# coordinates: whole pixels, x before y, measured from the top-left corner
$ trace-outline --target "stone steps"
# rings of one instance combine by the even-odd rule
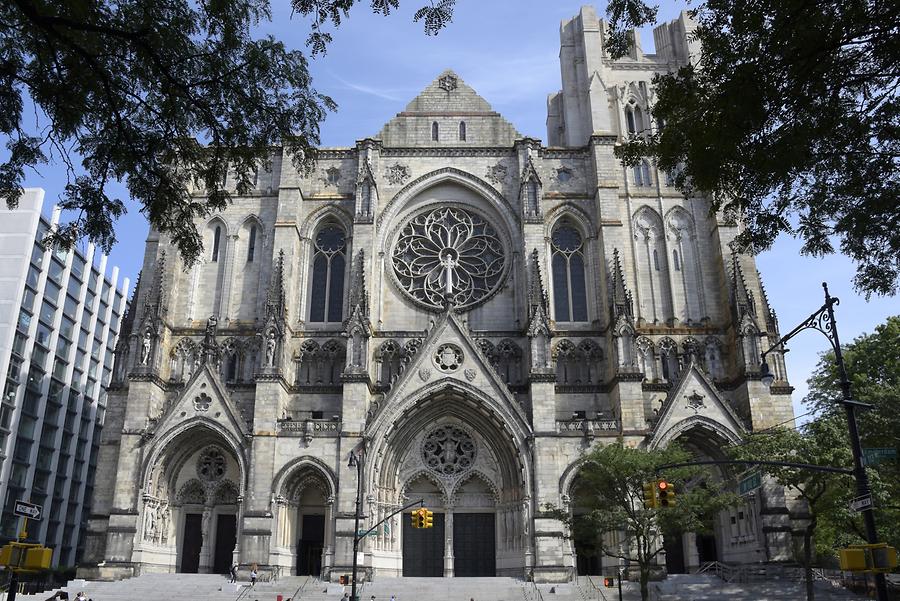
[[[276,601],[279,594],[285,601],[290,597],[295,601],[340,601],[350,588],[305,577],[285,577],[275,582],[261,582],[251,589],[246,582],[229,584],[226,576],[199,574],[147,574],[135,578],[114,582],[71,581],[64,589],[72,600],[79,590],[95,601],[130,601],[146,599],[160,599],[164,601],[236,601],[240,595],[240,601]],[[376,601],[389,601],[393,594],[397,601],[532,601],[539,599],[547,601],[618,601],[618,589],[603,589],[599,591],[580,579],[578,583],[537,585],[540,595],[535,595],[535,586],[513,578],[493,578],[379,578],[372,582],[363,583],[358,593],[361,601],[370,601],[374,594]],[[650,583],[653,601],[717,601],[726,598],[730,601],[794,601],[805,598],[804,584],[793,581],[755,582],[742,584],[726,583],[712,575],[672,575],[666,581]],[[816,582],[817,601],[858,601],[864,598],[824,582]],[[629,582],[623,585],[624,601],[636,601],[640,599],[637,583]],[[23,601],[43,601],[51,596],[52,590],[38,595],[27,595],[16,597]]]

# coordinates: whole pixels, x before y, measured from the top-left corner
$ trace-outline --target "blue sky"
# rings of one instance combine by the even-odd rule
[[[565,0],[459,0],[453,23],[437,37],[425,37],[421,24],[413,23],[412,14],[426,0],[403,0],[399,11],[387,17],[372,14],[365,1],[351,12],[350,18],[336,31],[327,55],[310,60],[316,89],[332,97],[340,108],[322,124],[322,141],[324,146],[352,146],[356,140],[375,135],[386,122],[445,68],[452,68],[525,135],[545,140],[546,95],[560,88],[558,22],[576,15],[582,3]],[[841,255],[818,259],[800,256],[798,241],[782,236],[771,250],[758,256],[758,265],[783,331],[788,331],[823,304],[821,281],[828,281],[833,294],[841,299],[837,319],[842,338],[847,342],[864,332],[870,332],[889,315],[900,313],[897,298],[874,298],[868,303],[852,290],[853,265]],[[117,224],[118,243],[109,257],[133,282],[142,261],[147,224],[135,206],[129,205],[129,213]],[[804,412],[798,405],[806,391],[805,382],[828,343],[821,335],[811,331],[797,337],[787,358],[790,380],[797,389],[793,397],[798,415]],[[302,49],[308,32],[308,22],[291,14],[287,0],[273,0],[273,21],[261,24],[260,30],[284,41],[289,46]],[[40,173],[27,176],[26,185],[46,188],[49,206],[65,186],[65,171],[57,165],[42,168]],[[660,20],[675,18],[685,4],[665,1],[660,5]],[[648,29],[641,34],[644,51],[652,52],[652,35]],[[123,186],[118,186],[120,197],[127,197]],[[601,15],[606,5],[596,5]]]

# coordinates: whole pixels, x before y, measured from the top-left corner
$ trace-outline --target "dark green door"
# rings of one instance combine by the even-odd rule
[[[409,513],[405,513],[403,521],[403,577],[443,577],[444,536],[445,528],[444,513],[434,513],[433,518],[434,527],[426,529],[413,529]]]
[[[454,577],[491,577],[496,576],[495,517],[494,513],[456,513],[453,517]]]

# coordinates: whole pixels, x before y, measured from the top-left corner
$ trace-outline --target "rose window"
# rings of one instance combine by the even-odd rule
[[[434,362],[436,366],[441,372],[448,373],[455,371],[461,366],[463,359],[463,354],[461,349],[455,345],[447,343],[439,346],[435,352],[434,357]]]
[[[486,299],[498,289],[507,266],[504,246],[494,228],[481,216],[458,207],[442,207],[414,216],[403,226],[393,247],[392,260],[395,275],[402,289],[415,301],[429,308],[439,309],[449,304],[459,308],[470,308]]]
[[[218,448],[210,447],[202,452],[197,465],[197,472],[199,477],[204,480],[210,482],[219,480],[225,475],[227,467],[226,458]]]
[[[474,464],[476,456],[476,445],[472,437],[463,429],[451,426],[443,426],[437,428],[427,435],[422,447],[423,460],[428,468],[444,476],[450,476],[461,473],[471,468]]]

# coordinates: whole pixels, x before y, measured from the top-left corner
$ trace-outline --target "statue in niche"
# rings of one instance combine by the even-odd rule
[[[276,335],[274,330],[270,330],[266,340],[266,366],[270,368],[274,367],[277,345]]]
[[[151,351],[152,347],[152,334],[148,329],[144,334],[142,342],[140,364],[144,366],[148,365],[150,358]]]

